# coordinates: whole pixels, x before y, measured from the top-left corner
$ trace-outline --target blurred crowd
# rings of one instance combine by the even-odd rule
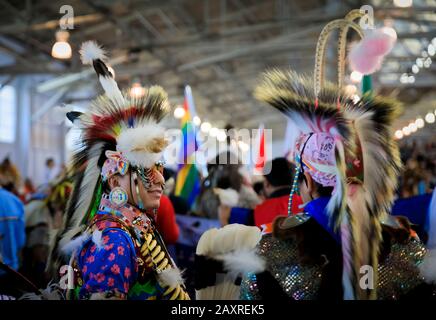
[[[174,194],[177,171],[165,168],[164,175],[166,182],[166,189],[158,212],[156,224],[166,243],[175,250],[175,245],[183,232],[176,220],[188,216],[200,220],[216,221],[217,226],[232,223],[239,223],[267,229],[276,216],[288,214],[288,204],[294,169],[292,164],[285,158],[276,158],[269,163],[271,170],[268,174],[251,176],[238,159],[231,159],[234,155],[227,151],[228,164],[219,164],[217,160],[207,166],[208,176],[202,178],[200,191],[193,205],[189,206],[185,199]],[[64,166],[58,166],[53,159],[47,159],[44,170],[44,182],[36,187],[30,178],[23,178],[14,164],[8,159],[4,159],[0,165],[0,261],[12,268],[19,271],[39,287],[47,285],[49,278],[45,271],[50,245],[50,235],[55,233],[57,229],[62,227],[62,220],[73,186],[73,179]],[[436,183],[435,163],[436,159],[436,145],[434,142],[424,146],[413,143],[401,145],[401,155],[404,165],[398,190],[398,198],[406,198],[431,193]],[[298,195],[294,195],[292,203],[291,214],[303,211],[302,201]],[[192,232],[200,223],[196,222],[189,227]],[[178,252],[175,256],[184,259]],[[186,268],[183,261],[180,261],[181,266]]]
[[[420,144],[414,141],[408,143],[404,142],[400,147],[402,161],[404,165],[404,169],[402,174],[400,177],[400,185],[398,193],[400,198],[407,198],[418,195],[422,195],[427,193],[431,193],[436,184],[436,142],[432,141],[424,144]]]

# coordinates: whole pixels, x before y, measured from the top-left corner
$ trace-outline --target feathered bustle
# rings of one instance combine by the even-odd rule
[[[225,274],[220,271],[215,274],[215,282],[195,291],[197,300],[224,300],[231,300],[238,299],[239,295],[239,285],[234,284],[236,279],[243,276],[247,272],[262,272],[265,267],[265,261],[257,255],[255,248],[261,238],[261,233],[259,228],[236,224],[231,224],[219,229],[214,228],[207,231],[202,235],[197,245],[196,255],[206,257],[205,261],[210,260],[222,263]],[[208,276],[211,270],[200,270],[197,272],[206,272]]]

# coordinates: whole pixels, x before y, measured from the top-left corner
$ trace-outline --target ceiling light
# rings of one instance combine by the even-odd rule
[[[179,106],[175,108],[174,113],[174,117],[178,119],[181,119],[185,114],[185,109],[183,107]]]
[[[211,128],[211,124],[208,122],[204,122],[200,125],[202,126],[200,127],[202,132],[204,133],[208,133],[209,132]]]

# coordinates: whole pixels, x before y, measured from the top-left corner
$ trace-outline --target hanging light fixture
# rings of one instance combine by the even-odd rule
[[[419,128],[423,128],[425,124],[423,119],[421,118],[417,118],[415,122],[415,123],[418,129]]]
[[[219,131],[219,129],[215,127],[214,127],[210,129],[209,134],[211,137],[216,137],[218,135]]]
[[[131,88],[130,89],[130,95],[133,97],[140,97],[144,95],[145,93],[145,88],[143,88],[139,82],[134,82],[136,83],[133,83]]]
[[[431,112],[430,112],[428,113],[427,113],[425,117],[425,121],[430,124],[431,124],[435,122],[435,114]]]
[[[357,87],[354,85],[346,85],[344,89],[346,93],[350,96],[353,96],[357,91]]]
[[[218,131],[217,136],[217,140],[221,142],[224,142],[226,140],[227,136],[227,135],[224,130],[222,130],[222,129]]]
[[[402,139],[404,135],[402,131],[403,130],[397,130],[395,133],[395,137],[398,139]]]
[[[181,106],[179,106],[175,108],[174,113],[174,117],[178,119],[181,119],[185,114],[185,109]]]
[[[408,127],[411,133],[413,133],[417,131],[418,129],[417,124],[416,126],[415,122],[413,122],[409,124]]]
[[[413,0],[394,0],[394,5],[398,7],[403,8],[411,7],[413,4]]]
[[[204,133],[208,133],[211,129],[211,124],[208,122],[203,122],[201,125],[201,131]]]
[[[70,32],[66,31],[62,30],[63,31],[57,31],[56,34],[56,41],[52,48],[51,54],[53,58],[60,59],[70,59],[72,55],[72,50],[70,44],[68,43],[69,33]]]
[[[200,126],[201,122],[201,120],[198,116],[194,116],[193,118],[193,122],[195,126]]]
[[[351,76],[350,74],[350,78],[353,83],[357,83],[361,82],[362,78],[363,78],[363,74],[357,71],[352,71]]]

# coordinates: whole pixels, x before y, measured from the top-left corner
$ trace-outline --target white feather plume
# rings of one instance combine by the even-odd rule
[[[39,294],[37,293],[27,293],[18,298],[18,300],[65,300],[64,293],[65,290],[60,287],[59,283],[49,283],[47,287],[47,288],[39,290]]]
[[[237,191],[231,188],[226,189],[216,188],[215,187],[214,191],[218,196],[221,204],[230,207],[235,207],[238,205],[239,199],[239,195]]]
[[[112,100],[115,103],[119,105],[123,105],[125,104],[125,100],[123,95],[119,88],[117,83],[114,79],[113,77],[107,77],[100,75],[99,76],[99,80],[108,98]]]
[[[104,246],[102,236],[102,231],[98,230],[95,230],[92,234],[92,240],[94,244],[95,244],[98,250],[102,249]]]
[[[264,271],[266,264],[265,260],[258,255],[254,249],[250,250],[246,249],[228,253],[218,257],[218,259],[223,261],[225,270],[235,277],[240,276],[246,273],[259,273]]]
[[[87,41],[83,43],[79,52],[82,63],[86,65],[92,65],[93,61],[94,60],[99,59],[103,61],[107,59],[106,52],[94,41]]]
[[[162,271],[158,276],[159,281],[164,287],[168,286],[172,288],[174,288],[178,285],[183,285],[184,281],[182,276],[183,272],[181,271],[176,267],[172,267]]]
[[[164,139],[165,135],[165,128],[150,122],[149,124],[145,124],[140,127],[124,129],[117,139],[117,150],[122,152],[132,165],[148,168],[152,167],[155,163],[161,159],[162,152],[154,152],[150,149],[155,145],[155,139]]]
[[[83,244],[91,238],[91,235],[87,233],[84,233],[79,236],[73,239],[66,242],[66,238],[63,238],[60,242],[60,250],[64,255],[69,256],[75,251],[83,246]]]

